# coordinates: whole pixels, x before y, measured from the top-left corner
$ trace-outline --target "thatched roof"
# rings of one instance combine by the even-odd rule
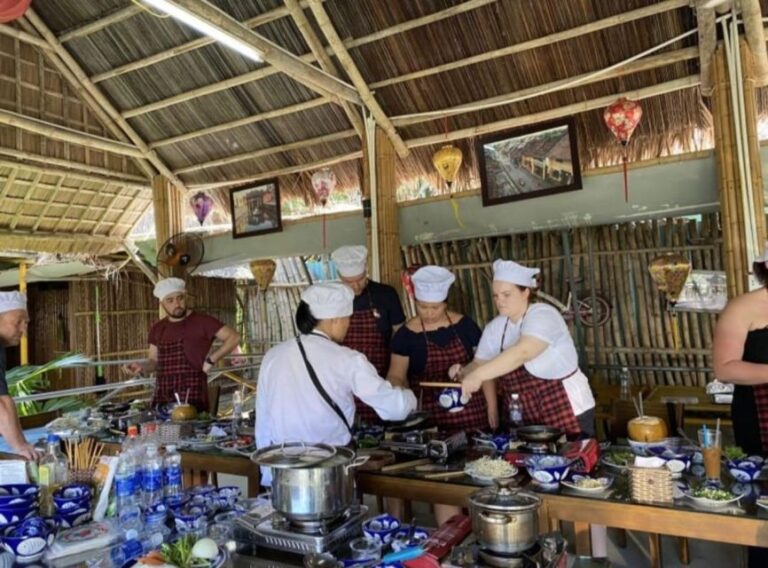
[[[321,4],[365,83],[412,152],[397,167],[401,180],[423,177],[435,180],[430,157],[440,145],[440,135],[526,116],[678,81],[659,96],[643,90],[644,117],[629,150],[634,158],[667,154],[672,146],[693,150],[709,143],[712,119],[698,88],[698,53],[695,33],[664,48],[650,63],[644,59],[625,73],[593,78],[578,86],[483,110],[470,110],[443,120],[409,120],[406,116],[552,87],[553,82],[604,69],[696,27],[695,16],[687,0],[387,0],[325,0]],[[331,162],[342,187],[357,191],[361,142],[343,108],[267,63],[256,63],[201,36],[172,18],[158,18],[137,2],[126,0],[33,0],[34,14],[12,26],[36,36],[49,31],[48,44],[55,35],[75,64],[133,131],[130,142],[140,141],[156,154],[148,157],[152,169],[172,173],[188,188],[208,187],[219,203],[228,207],[226,183],[279,174],[284,194],[313,199],[309,183],[311,168]],[[93,118],[87,107],[61,77],[55,62],[48,62],[43,72],[38,48],[0,36],[0,54],[8,56],[20,47],[31,68],[27,82],[44,73],[81,110],[50,111],[47,92],[32,108],[21,108],[13,90],[0,81],[0,108],[84,130],[74,122],[87,115],[89,133],[116,140],[114,129]],[[217,7],[290,52],[314,62],[308,43],[282,0],[214,0]],[[610,164],[619,155],[612,137],[603,124],[601,108],[575,113],[582,167]],[[66,230],[120,237],[138,219],[131,213],[119,218],[104,208],[99,224],[67,224]],[[106,153],[99,166],[148,180],[147,162]],[[465,150],[465,167],[456,186],[476,185],[472,136],[456,143]],[[77,145],[55,142],[69,160],[90,162]],[[19,144],[17,128],[0,126],[0,146]],[[303,0],[304,15],[324,45],[328,43],[312,11]],[[657,12],[622,23],[605,19],[645,9]],[[136,191],[128,208],[146,208],[147,192]],[[0,229],[14,212],[0,203]],[[0,78],[15,78],[13,66],[0,66]],[[39,154],[52,152],[38,140]],[[568,38],[550,36],[576,29]],[[112,208],[126,211],[119,201]]]

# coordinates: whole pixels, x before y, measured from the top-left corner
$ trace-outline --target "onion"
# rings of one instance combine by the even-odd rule
[[[191,551],[191,557],[208,560],[214,560],[218,554],[218,547],[215,541],[209,538],[204,538],[197,541],[194,545]]]

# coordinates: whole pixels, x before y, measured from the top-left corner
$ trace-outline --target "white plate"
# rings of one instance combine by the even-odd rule
[[[560,482],[562,485],[579,492],[586,493],[601,493],[610,488],[613,482],[613,478],[605,476],[597,478],[592,478],[588,476],[583,476],[575,475],[569,480],[563,480]],[[597,487],[580,487],[575,482],[577,478],[585,478],[596,479],[601,482],[601,486]]]
[[[624,465],[621,465],[612,461],[607,458],[613,452],[610,448],[601,455],[600,462],[607,466],[621,471],[626,470],[628,466],[634,463],[635,454],[631,452],[630,448],[613,448],[613,450],[616,450],[630,454],[632,454],[630,459],[628,463]]]
[[[686,493],[686,496],[690,501],[699,506],[711,509],[717,509],[724,508],[731,504],[738,502],[742,496],[735,496],[727,500],[716,500],[698,497],[693,497],[690,493]]]
[[[759,507],[768,510],[768,499],[759,499],[755,501],[755,504]]]

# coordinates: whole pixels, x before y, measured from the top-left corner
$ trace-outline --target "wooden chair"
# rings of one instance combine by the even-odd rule
[[[209,384],[208,387],[208,394],[209,404],[208,411],[211,416],[214,417],[218,414],[220,398],[221,390],[221,385]]]

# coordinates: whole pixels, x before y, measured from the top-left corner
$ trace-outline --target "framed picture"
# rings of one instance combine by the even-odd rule
[[[482,187],[483,206],[487,206],[581,189],[581,180],[574,121],[571,118],[535,125],[477,139],[476,145]]]
[[[679,298],[672,309],[676,311],[685,311],[718,313],[723,310],[727,302],[727,284],[725,271],[692,270],[689,274]]]
[[[233,238],[237,238],[282,231],[279,189],[277,179],[272,179],[250,184],[232,189],[230,193],[230,201],[232,216],[232,228]]]

